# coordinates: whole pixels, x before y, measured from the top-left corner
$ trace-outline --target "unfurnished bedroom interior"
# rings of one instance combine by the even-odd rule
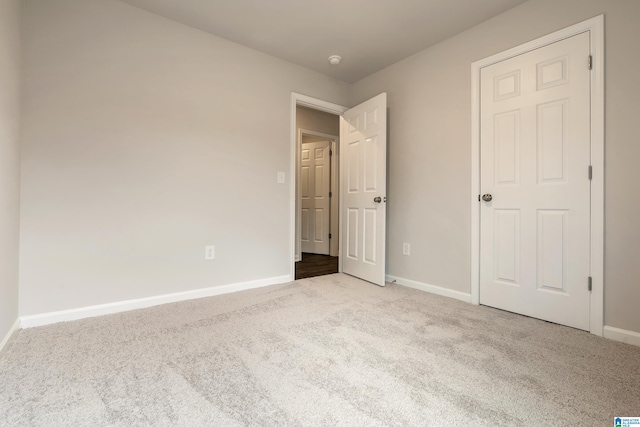
[[[426,0],[422,1],[338,0],[303,2],[292,0],[0,0],[0,426],[249,426],[640,425],[640,274],[636,268],[640,231],[638,117],[640,2],[629,0]]]

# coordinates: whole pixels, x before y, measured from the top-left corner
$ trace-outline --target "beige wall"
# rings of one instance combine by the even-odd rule
[[[277,183],[277,171],[290,171],[290,124],[291,91],[344,105],[349,87],[344,83],[113,0],[26,0],[24,42],[24,131],[22,161],[22,185],[20,311],[22,316],[287,275],[291,274],[291,185]],[[216,260],[204,261],[204,245],[216,245]]]
[[[18,234],[19,212],[19,125],[20,107],[19,103],[20,77],[20,38],[21,4],[20,0],[0,0],[0,341],[1,343],[18,317]]]
[[[605,312],[605,325],[640,332],[640,311],[636,308],[640,300],[640,274],[637,265],[640,236],[640,192],[635,188],[640,179],[640,146],[638,122],[640,91],[640,56],[636,55],[640,32],[640,2],[635,0],[531,0],[495,18],[389,67],[353,85],[351,95],[351,106],[383,91],[387,91],[390,111],[389,198],[389,274],[468,293],[470,288],[470,201],[473,196],[470,189],[470,122],[471,110],[470,64],[475,61],[600,14],[605,14],[606,60],[606,135]],[[402,256],[402,241],[411,243],[411,257]]]
[[[276,184],[276,171],[290,171],[290,104],[292,91],[343,105],[354,105],[383,91],[388,93],[390,112],[388,274],[468,293],[470,289],[470,63],[604,12],[606,19],[606,177],[605,324],[640,332],[640,274],[634,269],[640,237],[640,193],[630,185],[640,179],[636,99],[640,99],[636,45],[640,37],[638,0],[532,0],[350,86],[112,0],[26,0],[22,181],[20,315],[26,315],[289,274],[290,186]],[[17,62],[0,59],[1,122],[16,123]],[[0,285],[4,318],[0,318],[0,334],[15,315],[15,272],[11,271],[16,246],[3,240],[0,261],[9,278]],[[15,201],[16,136],[2,137],[3,187],[2,203]],[[2,3],[0,30],[11,35],[0,39],[0,52],[13,52],[17,20],[12,17],[17,0]],[[0,223],[13,236],[16,210],[11,209]],[[217,260],[204,263],[203,245],[216,244]],[[401,256],[402,242],[411,242],[411,257]]]
[[[331,135],[339,136],[340,126],[339,117],[333,114],[309,108],[297,106],[296,111],[296,124],[299,129],[304,129]]]

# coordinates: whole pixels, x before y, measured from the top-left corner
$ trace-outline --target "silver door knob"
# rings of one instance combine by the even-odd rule
[[[482,196],[482,200],[486,202],[490,202],[492,199],[492,195],[490,194],[485,194]]]
[[[380,203],[382,202],[382,198],[379,196],[377,197],[375,197],[374,200],[375,203]]]

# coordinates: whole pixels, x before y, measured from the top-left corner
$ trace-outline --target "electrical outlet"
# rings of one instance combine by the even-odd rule
[[[403,243],[403,247],[402,252],[403,250],[403,255],[408,256],[410,255],[410,243],[405,243],[407,242]]]
[[[282,184],[286,183],[285,182],[285,172],[281,171],[279,171],[277,175],[277,183]]]
[[[205,246],[205,260],[211,260],[215,259],[215,246],[211,245],[207,245],[209,246]]]

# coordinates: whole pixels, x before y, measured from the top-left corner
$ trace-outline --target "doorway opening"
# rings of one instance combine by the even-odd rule
[[[339,268],[339,171],[338,150],[340,127],[340,116],[335,114],[302,106],[296,106],[296,144],[295,199],[296,221],[295,244],[295,280],[299,279],[337,273]]]
[[[296,177],[300,160],[299,136],[302,125],[297,118],[298,111],[317,110],[337,119],[339,132],[327,133],[340,135],[341,142],[336,139],[335,156],[340,156],[340,161],[335,161],[335,177],[341,177],[341,182],[335,181],[336,189],[342,187],[339,196],[334,198],[340,204],[336,209],[338,230],[337,234],[338,256],[338,270],[380,286],[385,286],[386,245],[386,175],[387,121],[387,93],[382,93],[350,109],[303,95],[292,93],[291,125],[291,201],[291,278],[295,277],[295,262],[300,260],[302,253],[300,242],[301,210],[298,203],[299,181]]]

